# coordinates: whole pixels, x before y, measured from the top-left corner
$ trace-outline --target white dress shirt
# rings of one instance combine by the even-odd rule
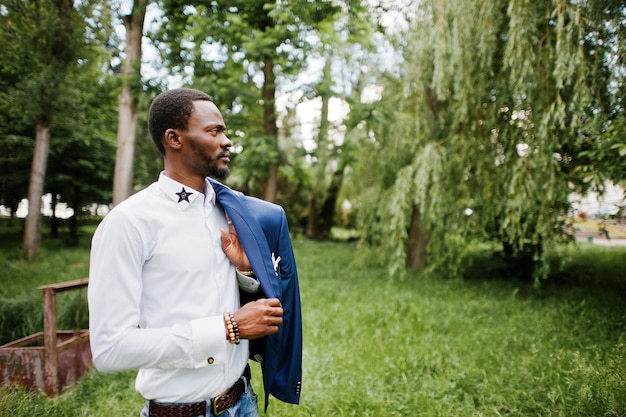
[[[206,181],[204,195],[161,174],[158,181],[119,204],[106,216],[96,230],[92,242],[88,295],[90,314],[90,340],[95,367],[104,372],[128,369],[139,369],[135,387],[144,398],[165,402],[184,402],[206,400],[224,391],[240,377],[248,360],[248,341],[243,339],[238,346],[227,341],[223,312],[236,312],[240,304],[235,268],[222,251],[220,228],[228,230],[224,212],[216,203],[213,188]]]

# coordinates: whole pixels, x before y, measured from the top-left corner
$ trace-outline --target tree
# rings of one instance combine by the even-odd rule
[[[185,69],[192,73],[191,82],[196,88],[204,88],[213,95],[217,103],[225,106],[224,112],[232,132],[231,136],[243,149],[242,157],[238,159],[238,172],[245,172],[249,178],[240,179],[243,183],[254,184],[269,202],[277,199],[281,151],[278,141],[277,112],[275,102],[277,87],[280,77],[295,73],[304,63],[305,51],[310,48],[308,34],[333,16],[339,10],[331,1],[305,2],[296,1],[284,2],[257,0],[239,0],[235,1],[189,2],[184,4],[174,1],[164,1],[164,22],[155,37],[157,43],[164,46],[165,56],[173,69]]]
[[[589,166],[584,153],[602,146],[586,139],[585,132],[605,132],[614,120],[624,117],[617,86],[623,75],[624,43],[618,41],[623,31],[623,7],[613,1],[599,12],[589,3],[560,0],[538,3],[524,0],[496,1],[461,1],[454,2],[424,1],[416,5],[415,20],[401,45],[404,63],[398,74],[390,74],[378,111],[369,121],[369,139],[357,177],[369,186],[362,200],[361,221],[364,231],[363,243],[378,247],[393,272],[402,274],[405,266],[420,268],[428,265],[456,275],[469,241],[477,239],[499,241],[507,257],[531,266],[533,277],[545,277],[549,271],[546,257],[568,238],[564,232],[564,218],[568,210],[568,195],[587,186],[581,173]]]
[[[50,145],[51,131],[57,112],[64,106],[64,97],[65,89],[71,82],[73,72],[80,67],[75,64],[81,59],[85,46],[85,22],[91,10],[89,2],[78,4],[75,10],[73,1],[65,0],[18,1],[8,0],[2,5],[0,37],[3,56],[2,72],[15,82],[3,93],[19,104],[25,115],[15,118],[33,126],[35,139],[28,192],[29,212],[25,222],[23,245],[25,252],[30,256],[38,250],[41,237],[41,200]]]
[[[122,17],[126,33],[125,55],[122,78],[122,88],[119,98],[119,115],[113,189],[113,205],[118,204],[132,194],[133,165],[138,115],[138,94],[140,90],[143,29],[148,0],[134,0],[131,13]]]
[[[77,81],[76,87],[80,88],[81,94],[75,96],[80,102],[73,107],[78,110],[70,114],[58,114],[62,122],[55,131],[55,137],[64,137],[51,149],[45,190],[53,196],[53,203],[65,202],[75,212],[69,219],[69,231],[70,243],[78,243],[78,219],[81,214],[85,214],[85,207],[94,204],[108,204],[111,200],[111,183],[115,158],[115,128],[117,117],[117,98],[119,90],[119,80],[111,74],[103,76],[96,66],[91,72],[86,71]],[[57,237],[55,205],[52,204],[53,213],[51,217],[53,237]]]
[[[330,103],[331,99],[335,99],[349,106],[351,114],[359,114],[361,109],[369,107],[360,101],[363,91],[378,66],[375,57],[380,54],[380,47],[373,42],[375,33],[383,34],[385,30],[375,22],[380,16],[380,7],[369,1],[352,0],[342,3],[343,11],[332,25],[319,32],[319,40],[316,51],[325,62],[320,83],[314,86],[313,92],[321,102],[318,133],[314,134],[315,148],[308,152],[312,179],[310,183],[306,230],[306,237],[319,239],[328,237],[334,222],[337,203],[344,180],[345,173],[354,160],[354,148],[351,135],[345,135],[346,130],[351,124],[350,120],[332,124],[329,119]]]

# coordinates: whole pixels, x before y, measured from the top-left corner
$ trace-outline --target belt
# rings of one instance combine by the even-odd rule
[[[202,401],[190,403],[172,404],[161,404],[150,400],[149,405],[149,417],[189,417],[206,416],[207,406],[207,401]],[[251,378],[250,365],[246,365],[243,375],[229,388],[220,394],[210,399],[210,410],[216,416],[222,414],[239,400],[246,389],[246,383],[243,378],[249,382]]]

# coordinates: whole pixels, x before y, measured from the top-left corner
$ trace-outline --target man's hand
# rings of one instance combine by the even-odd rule
[[[229,226],[229,232],[221,228],[220,230],[221,234],[221,241],[222,249],[231,262],[235,265],[235,267],[241,271],[248,271],[252,270],[249,260],[242,247],[235,229],[230,219],[227,214],[226,216]]]
[[[275,298],[263,298],[248,303],[243,306],[234,314],[237,325],[239,329],[240,338],[245,339],[254,339],[278,332],[278,327],[282,322],[283,309],[279,300]]]

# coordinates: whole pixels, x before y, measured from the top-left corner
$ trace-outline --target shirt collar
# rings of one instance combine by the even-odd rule
[[[158,183],[160,190],[166,195],[182,210],[186,210],[195,200],[202,196],[206,203],[210,203],[214,205],[216,197],[213,189],[208,180],[205,179],[203,193],[198,192],[190,187],[185,185],[166,176],[164,172],[161,172],[159,176]]]
[[[215,205],[216,201],[216,194],[208,178],[209,177],[205,178],[205,182],[203,191],[205,196],[205,205],[210,203],[211,205]]]

